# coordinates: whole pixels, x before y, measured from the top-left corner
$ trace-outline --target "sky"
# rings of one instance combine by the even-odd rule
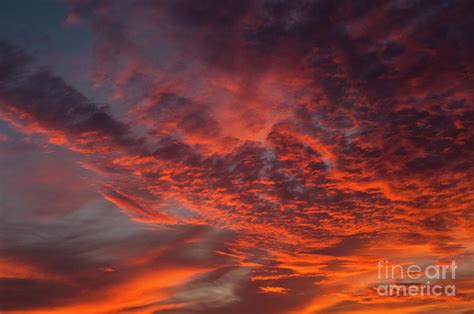
[[[272,314],[363,313],[465,314],[474,312],[474,141],[474,1],[401,0],[397,1],[227,0],[117,0],[3,0],[0,5],[0,313]],[[415,288],[426,284],[455,287],[455,295],[382,295],[380,289],[386,283]],[[405,269],[415,264],[418,278],[380,275],[392,265]],[[438,278],[427,272],[456,264],[455,277]]]

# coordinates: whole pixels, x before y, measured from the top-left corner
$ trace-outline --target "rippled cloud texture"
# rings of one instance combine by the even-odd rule
[[[0,53],[0,193],[0,311],[10,313],[380,313],[472,313],[474,306],[474,197],[473,193],[474,155],[474,1],[88,1],[74,0],[66,2],[3,1]],[[423,296],[385,297],[376,294],[378,260],[388,260],[399,264],[444,265],[455,259],[459,266],[455,281],[457,296]]]

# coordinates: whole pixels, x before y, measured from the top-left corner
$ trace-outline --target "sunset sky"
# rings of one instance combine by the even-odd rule
[[[474,1],[402,0],[398,1],[162,0],[1,0],[0,13],[0,313],[37,314],[275,314],[359,313],[474,314]],[[379,262],[402,267],[457,264],[456,278],[430,280],[432,285],[455,285],[456,295],[381,296],[377,291],[380,284],[423,285],[429,278],[424,274],[414,282],[401,278],[379,278]]]

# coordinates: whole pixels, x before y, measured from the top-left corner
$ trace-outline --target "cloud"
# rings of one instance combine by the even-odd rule
[[[183,228],[215,228],[233,235],[223,242],[218,254],[232,259],[237,270],[216,271],[200,259],[213,258],[197,249],[182,263],[185,250],[174,251],[171,245],[160,248],[170,254],[169,260],[157,252],[130,260],[133,287],[153,289],[142,268],[159,261],[174,271],[184,293],[160,293],[123,306],[141,311],[226,312],[232,313],[273,312],[361,311],[393,306],[394,301],[376,299],[368,289],[374,278],[377,258],[436,260],[460,257],[469,253],[472,230],[472,175],[474,146],[471,74],[473,67],[473,46],[467,39],[473,24],[470,2],[375,2],[293,1],[221,2],[205,1],[198,8],[193,1],[163,2],[119,2],[71,1],[71,15],[94,33],[96,44],[96,83],[102,88],[112,87],[111,102],[127,109],[114,111],[93,101],[49,71],[32,67],[26,53],[5,43],[0,46],[0,86],[1,118],[27,134],[44,134],[50,143],[75,151],[84,166],[105,182],[101,195],[150,228],[166,228],[170,233]],[[400,307],[430,308],[432,301],[421,302],[400,301]],[[180,248],[196,240],[192,237],[172,244]],[[205,271],[205,279],[197,283],[188,281]],[[164,276],[165,272],[149,272],[153,279]],[[285,293],[259,293],[262,288]],[[229,278],[228,286],[217,278]],[[247,281],[247,267],[253,267]],[[452,307],[456,301],[443,300]],[[107,275],[119,276],[120,270]],[[172,309],[160,308],[172,304]]]
[[[82,152],[109,151],[115,148],[132,147],[139,145],[141,140],[132,137],[128,126],[112,117],[107,111],[107,107],[96,104],[92,102],[60,78],[43,69],[36,70],[28,69],[27,58],[20,52],[5,43],[0,46],[0,48],[6,57],[1,59],[2,66],[8,69],[0,87],[0,95],[2,104],[1,117],[29,133],[43,133],[47,135],[52,143],[70,145],[71,149]],[[17,76],[23,79],[15,80]]]

